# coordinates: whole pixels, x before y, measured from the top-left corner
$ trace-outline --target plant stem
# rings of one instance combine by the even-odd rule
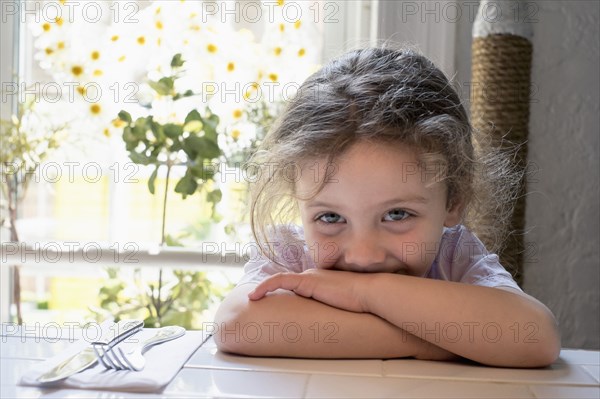
[[[18,234],[16,228],[16,222],[18,213],[18,190],[19,184],[17,174],[16,172],[11,181],[11,176],[7,176],[6,180],[6,184],[8,188],[8,208],[9,212],[10,234],[10,242],[19,242]]]
[[[166,177],[164,197],[163,201],[162,224],[161,241],[161,245],[162,247],[165,243],[165,237],[166,217],[167,200],[169,184],[169,180],[171,168],[172,167],[171,163],[167,163],[167,172]]]
[[[161,236],[161,247],[165,245],[166,214],[168,194],[170,173],[172,166],[171,162],[167,162],[167,170],[163,203],[162,221]],[[157,296],[155,305],[157,322],[161,325],[162,309],[161,293],[162,283],[162,267],[159,270],[159,280],[158,285]]]
[[[162,325],[161,319],[162,315],[162,303],[161,299],[162,279],[162,268],[160,268],[159,271],[159,277],[157,294],[156,307],[157,320],[160,326],[161,325]]]

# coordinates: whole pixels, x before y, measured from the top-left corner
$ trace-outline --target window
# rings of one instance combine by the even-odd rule
[[[193,108],[203,112],[205,106],[220,117],[219,134],[222,151],[233,159],[251,145],[257,133],[256,122],[248,117],[252,107],[244,102],[244,93],[260,88],[267,103],[284,100],[323,61],[369,38],[371,2],[296,1],[87,1],[52,1],[3,2],[3,60],[10,59],[14,64],[3,64],[3,120],[7,103],[15,110],[17,102],[32,101],[37,119],[31,118],[28,123],[37,126],[40,119],[49,121],[41,135],[56,126],[66,126],[60,147],[38,164],[35,173],[24,176],[31,180],[26,195],[17,208],[19,245],[7,242],[8,230],[2,229],[3,265],[19,264],[21,311],[27,321],[82,320],[89,316],[89,307],[98,307],[98,294],[103,287],[135,279],[156,284],[158,269],[164,271],[163,278],[174,280],[174,270],[208,270],[210,282],[221,281],[223,286],[239,277],[242,266],[250,237],[248,225],[242,222],[244,199],[244,172],[237,169],[238,161],[225,166],[216,182],[224,196],[216,208],[220,218],[213,217],[211,207],[201,193],[184,198],[172,191],[176,181],[185,175],[185,167],[172,167],[170,175],[165,228],[168,241],[186,245],[186,249],[160,248],[166,167],[160,167],[154,183],[155,196],[147,191],[154,167],[132,162],[124,146],[122,122],[117,115],[123,108],[135,118],[150,115],[164,123],[182,121]],[[2,267],[2,321],[14,320],[11,273]],[[174,102],[160,85],[162,78],[179,74],[174,91],[195,93]],[[177,53],[185,63],[179,70],[170,67]],[[17,58],[6,53],[13,34]],[[17,166],[4,163],[5,175]],[[7,199],[3,197],[3,218],[6,214]],[[223,278],[223,267],[233,272]],[[18,70],[18,81],[9,73]]]
[[[447,3],[410,2],[385,0],[315,1],[166,1],[77,1],[52,0],[19,2],[2,1],[2,120],[8,120],[20,101],[35,96],[46,101],[35,102],[36,110],[50,127],[32,118],[30,122],[45,134],[54,126],[68,125],[69,138],[39,165],[17,213],[20,244],[9,243],[9,230],[2,228],[2,266],[0,270],[0,320],[14,320],[11,265],[20,264],[21,311],[27,321],[48,321],[81,320],[89,316],[89,306],[96,306],[101,287],[105,298],[135,296],[126,288],[114,289],[127,280],[156,285],[160,269],[173,284],[199,277],[192,272],[202,269],[211,273],[207,280],[225,285],[239,277],[250,237],[248,226],[243,223],[244,173],[237,168],[256,135],[257,126],[243,100],[244,93],[261,88],[264,94],[278,82],[274,96],[293,95],[293,90],[316,66],[350,48],[389,41],[414,43],[449,75],[453,76],[456,26]],[[161,166],[156,176],[154,196],[147,189],[155,168],[132,162],[124,146],[122,121],[116,115],[126,109],[134,119],[151,115],[162,122],[182,122],[193,108],[203,112],[206,104],[221,118],[219,144],[233,161],[207,190],[221,189],[223,197],[216,209],[221,218],[212,217],[212,205],[201,192],[184,199],[172,189],[186,171],[185,167],[173,167],[170,174],[165,230],[171,244],[179,242],[186,248],[157,248],[161,240],[166,168]],[[170,81],[162,78],[180,74],[173,89],[186,97],[172,102]],[[184,65],[175,71],[170,64],[179,53]],[[2,199],[2,218],[8,218],[6,195]],[[176,278],[173,269],[187,271]],[[3,171],[9,174],[11,165],[3,164]],[[223,277],[222,269],[231,270],[229,277]]]

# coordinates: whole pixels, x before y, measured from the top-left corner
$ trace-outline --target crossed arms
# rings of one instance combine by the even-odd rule
[[[230,293],[217,312],[216,321],[220,329],[215,337],[219,350],[253,356],[272,356],[318,358],[389,358],[412,357],[421,359],[446,360],[461,357],[489,365],[513,367],[541,367],[552,363],[558,356],[560,349],[560,337],[554,316],[544,305],[530,296],[509,288],[490,288],[436,280],[385,273],[357,273],[341,271],[312,269],[301,273],[283,273],[275,275],[258,284],[245,284],[237,287]]]

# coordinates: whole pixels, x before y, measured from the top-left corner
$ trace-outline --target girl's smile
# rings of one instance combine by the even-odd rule
[[[437,254],[444,226],[455,226],[460,220],[459,205],[447,210],[446,187],[444,181],[437,181],[423,173],[419,165],[416,151],[407,146],[362,142],[357,143],[335,161],[335,171],[318,194],[311,198],[298,201],[307,246],[318,268],[328,268],[359,272],[383,272],[425,276]],[[320,184],[311,173],[303,173],[297,184],[297,192],[301,198],[308,198]],[[318,167],[325,173],[327,166],[325,160],[320,160]]]

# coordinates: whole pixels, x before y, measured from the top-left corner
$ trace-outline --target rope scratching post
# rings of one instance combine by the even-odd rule
[[[529,96],[532,50],[531,38],[532,34],[530,25],[522,22],[526,9],[523,1],[481,0],[473,29],[472,58],[471,118],[475,131],[475,141],[488,142],[493,145],[503,147],[508,143],[519,146],[515,160],[521,168],[526,168],[529,112]],[[511,233],[499,252],[500,261],[513,275],[518,283],[522,283],[522,272],[525,248],[524,242],[525,216],[525,180],[522,185],[508,229]],[[483,226],[494,224],[495,215],[491,212],[481,220]],[[481,240],[486,244],[494,241],[482,228]]]

